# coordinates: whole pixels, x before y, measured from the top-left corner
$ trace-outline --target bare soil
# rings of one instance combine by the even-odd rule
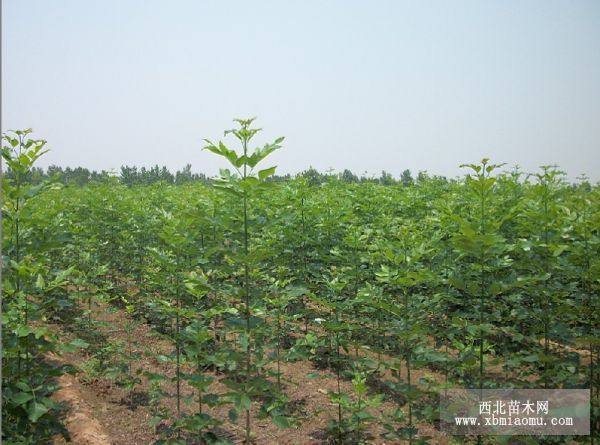
[[[71,443],[85,445],[149,445],[160,438],[160,432],[166,425],[150,426],[153,415],[148,395],[149,384],[145,377],[131,394],[107,378],[89,378],[82,371],[75,375],[65,374],[58,380],[61,387],[53,397],[67,407],[64,422],[69,437],[55,437],[54,444]],[[281,362],[285,391],[290,401],[288,408],[298,420],[292,429],[280,429],[268,419],[258,417],[256,406],[251,410],[255,444],[291,445],[326,444],[331,443],[326,433],[328,421],[337,417],[337,405],[331,403],[328,393],[337,391],[336,378],[332,371],[319,369],[311,361],[299,361],[291,363]],[[139,355],[132,368],[173,377],[175,372],[172,364],[161,362],[158,357],[172,353],[173,345],[159,335],[146,323],[135,321],[131,337],[133,341],[133,352]],[[126,342],[127,334],[122,327],[132,321],[124,311],[102,303],[94,306],[93,313],[99,336],[109,343]],[[239,418],[236,425],[228,420],[228,405],[205,410],[212,416],[225,422],[214,432],[236,443],[243,443],[244,419]],[[384,439],[381,422],[375,422],[367,429],[366,442],[374,444],[400,444],[406,441]],[[412,383],[420,387],[424,381],[443,382],[445,376],[427,369],[412,370]],[[449,442],[432,424],[417,424],[418,436],[431,437],[431,443],[444,445]],[[382,406],[371,412],[380,419],[405,402],[388,394]],[[172,413],[176,413],[175,382],[166,381],[161,388],[170,395],[159,402]],[[65,363],[80,367],[89,357],[84,350],[57,358]],[[370,384],[376,392],[386,393],[385,381],[394,380],[389,371],[382,371]],[[210,392],[225,393],[227,388],[221,383],[222,375],[211,374],[215,379]],[[182,397],[194,396],[193,388],[182,382]],[[493,374],[502,374],[501,366],[489,364],[488,371]],[[352,393],[351,382],[342,380],[342,391]],[[358,354],[374,356],[371,350],[359,347]],[[402,362],[401,377],[406,380],[406,365]],[[184,413],[195,408],[193,402],[191,407],[181,404]],[[72,333],[62,331],[65,338],[72,337]],[[52,329],[62,329],[55,324]],[[577,351],[584,357],[585,351]],[[384,356],[384,360],[392,359]]]
[[[60,381],[61,388],[55,395],[55,400],[61,402],[67,406],[64,422],[70,437],[55,437],[54,444],[72,443],[86,445],[149,445],[160,438],[159,432],[164,425],[151,426],[152,411],[148,401],[149,384],[144,377],[131,396],[125,389],[106,378],[89,379],[82,371],[74,375],[63,375]],[[258,418],[256,406],[251,410],[255,444],[288,444],[292,445],[330,443],[326,433],[328,421],[337,417],[337,405],[331,403],[328,393],[338,390],[335,375],[329,370],[317,369],[311,361],[299,361],[291,363],[281,362],[285,391],[290,401],[288,409],[297,416],[298,422],[293,428],[285,429],[277,428],[269,418]],[[134,353],[140,354],[133,368],[174,377],[173,365],[159,361],[157,357],[171,353],[174,346],[157,335],[148,324],[137,321],[132,334]],[[125,341],[127,334],[121,327],[131,320],[124,311],[112,308],[105,304],[94,305],[93,316],[100,334],[105,336],[107,342]],[[215,418],[225,420],[215,433],[236,443],[243,443],[244,418],[238,419],[237,424],[233,424],[227,419],[228,405],[205,410]],[[384,430],[376,421],[367,431],[367,443],[380,444],[399,444],[405,442],[389,440],[382,437]],[[172,412],[176,412],[175,383],[167,380],[162,389],[172,396],[162,399],[161,404]],[[434,443],[445,444],[446,440],[430,424],[416,425],[420,435],[435,436]],[[77,367],[90,358],[84,351],[63,356],[62,360]],[[390,398],[372,413],[378,417],[396,408],[396,402]],[[414,382],[425,376],[441,381],[442,377],[427,370],[417,370],[413,372]],[[220,381],[222,376],[212,374],[215,379],[211,391],[219,393],[227,392],[225,387]],[[182,381],[182,397],[194,395],[193,389]],[[351,393],[353,388],[350,381],[342,380],[342,390]],[[194,408],[189,408],[182,403],[183,413]],[[382,373],[381,379],[390,377]],[[73,335],[65,332],[66,338]]]

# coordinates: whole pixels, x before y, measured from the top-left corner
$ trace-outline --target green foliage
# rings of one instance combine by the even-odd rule
[[[275,166],[255,171],[259,163],[281,147],[283,137],[277,138],[274,142],[265,144],[262,148],[255,148],[250,154],[248,145],[260,129],[251,128],[254,118],[249,119],[234,119],[239,128],[224,131],[225,136],[232,134],[241,143],[241,152],[230,149],[221,141],[214,143],[207,139],[205,149],[226,159],[237,172],[237,176],[224,169],[219,180],[213,185],[216,189],[233,195],[241,205],[239,211],[240,250],[234,248],[232,256],[239,286],[235,291],[244,307],[237,315],[228,317],[227,323],[236,335],[236,348],[228,352],[231,362],[236,363],[233,374],[224,381],[230,392],[226,395],[233,404],[232,419],[236,419],[240,412],[245,412],[245,443],[249,444],[252,436],[251,425],[251,411],[253,399],[269,394],[270,384],[264,377],[264,344],[260,341],[265,335],[265,302],[255,281],[263,274],[257,261],[265,252],[252,246],[250,226],[254,224],[250,199],[256,197],[257,193],[272,185],[264,180],[275,174]],[[274,397],[267,397],[265,404],[272,403]],[[267,408],[263,405],[263,411],[272,412],[274,407]],[[282,416],[275,416],[279,424],[283,424]]]
[[[62,346],[52,331],[42,324],[54,302],[52,297],[46,299],[45,294],[67,285],[71,270],[54,270],[50,257],[53,244],[36,231],[39,216],[35,211],[35,204],[49,189],[48,183],[32,184],[25,180],[31,174],[35,161],[45,153],[45,141],[30,138],[31,130],[19,130],[5,134],[2,139],[2,158],[13,173],[11,178],[3,178],[2,185],[3,198],[2,283],[3,292],[2,305],[2,436],[9,443],[40,443],[59,430],[55,415],[58,407],[50,398],[56,387],[54,379],[62,373],[62,366],[50,363],[50,353],[60,354],[62,348],[75,348],[85,346],[85,342],[75,341]]]
[[[123,169],[122,179],[67,188],[36,175],[34,163],[44,152],[44,142],[29,139],[29,131],[11,133],[4,138],[2,153],[12,172],[4,182],[3,350],[4,432],[7,443],[40,443],[56,430],[56,407],[50,400],[60,368],[44,359],[50,354],[86,350],[81,379],[114,378],[130,395],[146,386],[159,443],[226,443],[221,429],[235,431],[248,444],[258,435],[251,419],[270,419],[278,428],[292,428],[312,416],[327,416],[329,438],[334,444],[397,440],[412,443],[437,443],[424,435],[423,426],[435,424],[437,395],[450,387],[538,386],[552,388],[591,387],[594,419],[598,419],[598,321],[600,190],[585,180],[568,185],[558,169],[544,166],[536,176],[504,171],[487,160],[466,166],[470,174],[452,182],[420,173],[416,181],[407,170],[398,182],[385,172],[377,179],[360,178],[350,172],[321,175],[312,168],[294,179],[279,181],[268,157],[282,147],[282,137],[255,149],[253,119],[240,119],[224,135],[240,146],[236,151],[229,142],[206,140],[205,150],[221,157],[228,165],[214,181],[195,180],[189,169],[172,178],[158,168],[151,173]],[[328,404],[316,412],[302,412],[293,390],[304,383],[285,371],[306,360],[313,367],[306,379],[328,379]],[[160,371],[144,373],[138,363],[144,353],[135,334],[144,323],[169,349],[158,357]],[[110,342],[98,332],[98,304],[122,313],[121,342]],[[74,335],[69,341],[56,339],[54,323]]]

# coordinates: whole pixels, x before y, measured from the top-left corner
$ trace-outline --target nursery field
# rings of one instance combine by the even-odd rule
[[[283,137],[254,151],[252,120],[240,120],[222,142],[198,143],[198,159],[219,155],[232,165],[215,180],[185,184],[125,185],[117,178],[69,187],[51,180],[35,183],[27,180],[45,145],[27,132],[8,133],[2,140],[4,164],[2,239],[2,436],[5,444],[69,443],[82,444],[309,444],[598,443],[600,322],[600,187],[584,179],[570,183],[557,166],[546,166],[529,174],[486,160],[464,166],[465,175],[458,180],[424,175],[410,184],[372,180],[349,182],[332,175],[320,179],[303,174],[288,180],[277,179],[267,156],[284,145]],[[591,388],[592,436],[515,436],[448,437],[438,429],[440,395],[453,388]]]

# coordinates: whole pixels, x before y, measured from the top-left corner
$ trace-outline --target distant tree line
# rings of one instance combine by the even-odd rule
[[[51,165],[45,170],[39,167],[34,167],[22,176],[22,180],[26,181],[33,184],[37,184],[50,179],[68,185],[75,185],[82,186],[90,182],[101,182],[108,181],[114,175],[104,170],[99,172],[95,171],[91,171],[86,168],[80,167],[73,168],[69,167],[64,168],[56,165]],[[12,178],[13,175],[10,169],[2,173],[7,178]]]
[[[340,181],[350,183],[360,183],[365,182],[378,183],[384,185],[395,185],[400,184],[406,186],[414,185],[415,181],[409,168],[403,171],[399,179],[395,179],[392,174],[383,170],[379,177],[367,176],[363,173],[360,177],[351,171],[346,169],[339,173],[321,173],[312,167],[296,176],[306,178],[311,184],[321,184],[333,178],[339,179]],[[424,172],[419,172],[416,182],[424,180],[429,176]]]
[[[48,180],[52,180],[67,185],[82,186],[89,183],[116,181],[128,186],[153,184],[162,182],[177,185],[195,182],[210,182],[210,178],[203,173],[193,173],[191,164],[187,164],[184,168],[173,173],[165,166],[156,165],[151,168],[131,166],[122,166],[119,172],[101,170],[100,172],[81,167],[63,167],[52,165],[45,170],[38,167],[32,169],[28,174],[27,181],[34,184]],[[305,178],[312,186],[335,180],[350,183],[363,183],[367,182],[385,185],[397,185],[410,186],[416,183],[424,181],[430,178],[426,172],[419,172],[415,179],[409,169],[404,170],[397,180],[392,174],[383,170],[379,177],[363,175],[358,175],[347,169],[339,173],[327,172],[323,173],[311,167],[296,175],[275,175],[269,179],[278,182],[290,180],[296,177]],[[446,177],[437,176],[433,177],[438,180],[446,181]],[[9,170],[4,173],[6,177],[11,177],[13,173]]]
[[[208,182],[207,176],[202,173],[192,173],[191,168],[191,164],[187,164],[182,170],[177,170],[174,174],[169,171],[166,166],[160,167],[156,165],[147,170],[144,166],[140,168],[127,166],[122,166],[120,171],[119,180],[124,184],[129,186],[136,185],[145,185],[160,182],[170,183],[178,185],[193,182]]]

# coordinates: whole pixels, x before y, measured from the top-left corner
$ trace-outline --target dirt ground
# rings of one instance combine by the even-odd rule
[[[156,427],[150,425],[152,414],[150,405],[144,396],[150,387],[144,377],[134,392],[139,400],[132,404],[127,397],[127,391],[107,378],[88,379],[80,372],[73,375],[67,374],[62,376],[59,382],[61,388],[53,397],[67,407],[64,422],[70,437],[57,436],[53,444],[75,443],[79,445],[148,445],[159,439],[160,424]],[[270,419],[257,418],[255,406],[252,413],[252,423],[256,444],[308,444],[327,444],[326,428],[329,421],[337,416],[337,406],[330,402],[328,392],[335,392],[337,388],[335,376],[328,370],[317,369],[311,361],[298,361],[291,363],[282,362],[281,371],[285,377],[285,391],[290,401],[290,409],[299,420],[293,428],[283,429],[277,427]],[[139,357],[134,366],[153,373],[162,373],[172,378],[174,371],[172,364],[160,362],[157,357],[172,352],[172,345],[161,338],[146,323],[136,322],[132,335],[134,353],[139,353]],[[125,322],[131,320],[124,311],[101,304],[94,306],[93,315],[101,335],[105,335],[108,342],[123,341],[127,334],[121,328]],[[205,410],[214,417],[227,420],[218,428],[219,435],[237,443],[243,443],[243,418],[238,419],[237,424],[232,424],[227,417],[229,407],[222,406]],[[385,431],[375,422],[368,428],[368,443],[379,444],[399,444],[404,442],[384,439],[381,434]],[[432,425],[416,425],[419,430],[419,435],[434,436],[433,442],[442,445],[448,442]],[[89,358],[84,350],[62,356],[60,360],[77,367]],[[175,413],[175,383],[167,381],[162,388],[174,396],[163,399],[162,404]],[[397,408],[395,401],[387,400],[372,413],[378,417]],[[428,371],[413,371],[414,382],[424,375],[440,381],[443,377]],[[223,377],[214,375],[215,381],[211,390],[215,392],[225,392],[225,387],[219,380]],[[193,389],[182,381],[182,398],[194,394]],[[343,380],[342,390],[352,393],[351,382]],[[74,335],[65,331],[65,337]],[[182,404],[183,412],[189,408]]]
[[[60,388],[54,395],[55,400],[66,406],[64,423],[70,437],[57,436],[53,444],[104,445],[150,445],[160,438],[160,429],[165,425],[151,426],[152,411],[147,395],[150,386],[145,377],[135,390],[133,402],[127,395],[127,391],[107,378],[90,378],[81,372],[72,375],[66,374],[60,377]],[[270,419],[258,418],[256,406],[251,413],[255,444],[291,445],[328,444],[326,430],[329,420],[337,416],[337,406],[331,403],[328,393],[337,391],[336,377],[329,370],[317,369],[311,361],[298,361],[291,363],[281,362],[285,391],[289,399],[289,409],[298,420],[294,428],[280,429]],[[133,368],[174,377],[174,365],[160,361],[158,357],[172,353],[173,345],[164,340],[145,323],[138,321],[133,324],[133,352],[140,355]],[[99,334],[109,343],[123,341],[127,336],[122,327],[132,321],[124,311],[105,304],[94,305],[93,314]],[[219,436],[227,438],[235,443],[243,443],[243,418],[238,419],[235,425],[228,420],[228,405],[205,410],[214,418],[225,420],[217,430]],[[431,424],[417,424],[418,437],[430,437],[433,444],[445,445],[450,441]],[[385,445],[400,444],[406,441],[384,439],[380,421],[369,426],[367,443]],[[175,413],[175,383],[167,380],[162,387],[171,397],[162,398],[161,405]],[[425,377],[434,382],[442,382],[445,377],[426,368],[412,371],[413,383]],[[66,354],[57,359],[77,367],[89,359],[84,349],[76,353]],[[371,412],[379,418],[397,407],[396,402],[388,397],[381,406]],[[220,393],[226,392],[226,387],[219,381],[224,377],[212,374],[215,379],[210,391]],[[182,397],[194,395],[194,391],[186,382],[182,382]],[[351,382],[343,380],[341,389],[345,392],[352,393]],[[381,379],[393,379],[389,373],[382,373]],[[402,363],[402,376],[406,379],[406,367]],[[75,334],[62,331],[61,335],[68,337]],[[182,404],[182,412],[193,409]],[[366,349],[358,353],[370,354]],[[62,329],[55,325],[52,329]],[[494,367],[488,369],[493,373]]]

